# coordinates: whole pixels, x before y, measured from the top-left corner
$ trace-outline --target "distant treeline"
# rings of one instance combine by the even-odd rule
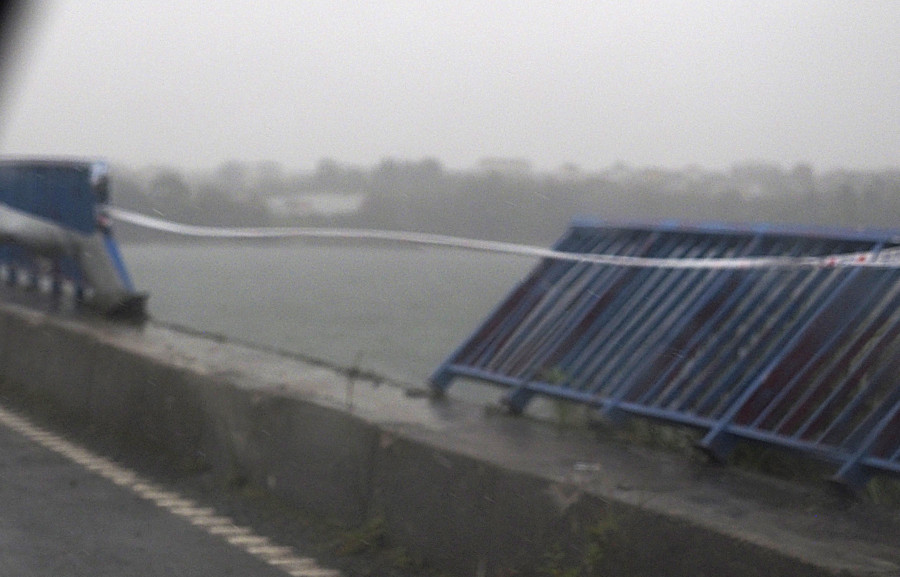
[[[590,216],[613,220],[675,219],[685,221],[761,222],[850,227],[900,228],[900,170],[861,172],[839,171],[817,174],[807,164],[785,169],[771,164],[744,164],[722,173],[693,168],[683,170],[633,169],[619,165],[598,173],[581,172],[570,166],[558,173],[480,170],[450,171],[434,158],[413,161],[388,159],[371,168],[349,166],[326,159],[310,172],[286,173],[278,164],[229,162],[209,173],[193,174],[173,168],[113,168],[113,202],[118,206],[184,223],[229,226],[277,225],[357,227],[420,231],[501,240],[548,244],[560,236],[573,216]],[[313,194],[352,194],[365,196],[360,209],[347,214],[290,216],[271,211],[270,200]],[[120,225],[118,234],[127,240],[147,239],[150,234]]]

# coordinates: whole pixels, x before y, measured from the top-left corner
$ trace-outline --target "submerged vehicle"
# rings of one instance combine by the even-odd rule
[[[109,171],[106,162],[98,160],[0,158],[0,276],[9,284],[35,288],[41,278],[49,279],[52,293],[59,296],[68,283],[76,298],[91,307],[104,313],[119,316],[144,317],[147,294],[136,292],[112,234],[107,208],[109,201]]]

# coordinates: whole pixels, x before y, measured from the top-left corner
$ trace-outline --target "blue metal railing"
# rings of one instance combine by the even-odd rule
[[[114,316],[140,318],[144,317],[146,296],[135,291],[109,226],[108,210],[109,192],[108,168],[105,162],[98,160],[23,158],[2,158],[0,162],[0,281],[15,286],[23,285],[28,288],[42,287],[48,282],[55,301],[64,294],[63,286],[69,284],[77,302],[85,302],[95,309]]]
[[[801,451],[838,464],[837,480],[857,485],[876,472],[900,474],[900,293],[900,268],[833,268],[812,266],[744,269],[637,267],[543,260],[432,375],[432,386],[444,391],[456,377],[475,378],[508,388],[504,401],[514,413],[522,411],[536,394],[589,404],[614,422],[626,416],[640,416],[693,427],[704,432],[699,445],[717,459],[724,459],[736,441],[743,439]],[[561,251],[652,258],[725,258],[779,256],[803,257],[878,251],[900,245],[900,235],[891,231],[867,232],[801,228],[657,225],[636,223],[620,225],[578,220],[553,248]]]

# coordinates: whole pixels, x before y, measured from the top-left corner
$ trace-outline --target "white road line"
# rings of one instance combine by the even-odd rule
[[[114,483],[120,486],[129,486],[133,485],[136,480],[136,475],[129,471],[120,471],[116,472],[111,472],[108,478]]]
[[[247,535],[251,533],[251,530],[245,527],[235,525],[228,523],[230,524],[224,524],[211,526],[207,531],[212,534],[227,536],[236,535]]]
[[[200,526],[208,527],[233,525],[233,521],[229,517],[217,516],[199,516],[194,518],[189,519],[191,523]]]
[[[246,550],[255,555],[262,555],[274,558],[286,557],[293,554],[293,550],[289,547],[285,547],[272,545],[262,545],[258,546],[251,546]]]
[[[338,577],[342,574],[334,570],[324,569],[319,568],[317,569],[305,569],[291,570],[286,571],[293,577]]]
[[[173,492],[163,491],[155,487],[144,487],[142,483],[140,487],[135,490],[144,498],[150,500],[158,501],[173,500],[178,498],[178,494]]]
[[[235,545],[240,545],[248,547],[265,546],[270,546],[270,542],[266,538],[250,534],[245,535],[235,535],[226,537],[226,541]]]
[[[196,503],[192,500],[177,498],[170,498],[156,499],[155,501],[157,506],[171,510],[180,509],[189,509],[196,508]]]
[[[284,567],[294,571],[304,569],[313,569],[314,561],[307,558],[300,559],[278,559],[270,561],[269,564]]]
[[[279,567],[290,575],[298,577],[338,577],[340,573],[332,570],[317,568],[313,559],[303,558],[305,559],[287,560],[275,560],[270,562],[271,565]]]
[[[171,512],[179,516],[186,517],[208,516],[214,514],[214,509],[210,508],[192,507],[187,507],[177,508],[171,508]]]
[[[216,515],[214,509],[199,507],[194,501],[184,498],[176,492],[168,491],[143,479],[136,473],[112,462],[33,424],[26,419],[0,406],[0,424],[47,448],[119,486],[127,488],[137,495],[202,529],[212,536],[219,538],[293,577],[342,577],[339,571],[319,567],[315,559],[297,556],[292,547],[274,545],[265,537],[255,535],[250,528],[237,525],[230,517]]]

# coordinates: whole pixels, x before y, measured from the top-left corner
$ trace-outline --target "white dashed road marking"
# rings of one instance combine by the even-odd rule
[[[255,535],[250,528],[236,525],[230,517],[216,515],[215,509],[200,507],[193,501],[171,491],[166,490],[143,479],[137,474],[64,439],[59,436],[39,428],[26,419],[0,407],[0,423],[24,436],[120,486],[127,488],[140,497],[150,501],[213,535],[294,577],[341,577],[340,571],[319,567],[315,559],[298,556],[293,548],[273,544],[267,538]]]

